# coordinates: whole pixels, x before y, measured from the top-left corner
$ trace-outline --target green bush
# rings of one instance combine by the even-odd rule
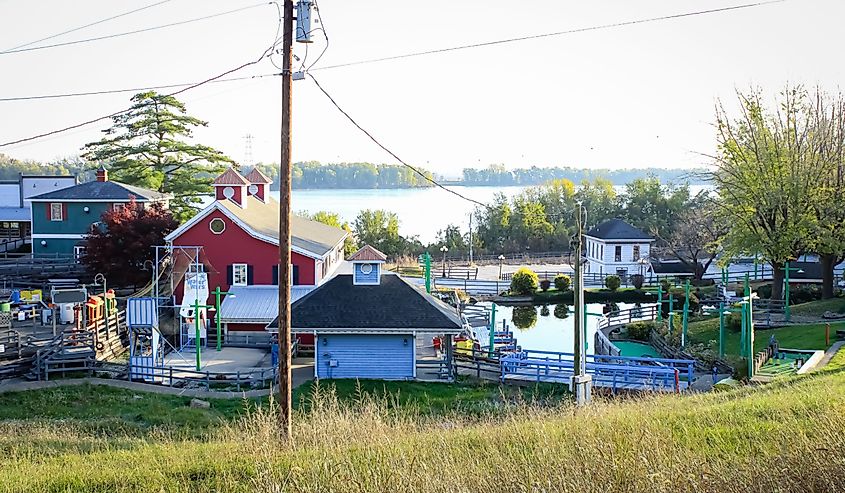
[[[513,308],[512,317],[512,321],[515,326],[520,329],[528,329],[533,327],[537,321],[537,309],[533,306],[522,306]]]
[[[621,285],[621,280],[619,276],[615,275],[608,275],[605,279],[604,283],[607,288],[612,291],[616,291]]]
[[[562,274],[558,274],[554,279],[554,285],[556,290],[561,291],[565,291],[569,289],[571,285],[571,280],[570,276]]]
[[[643,341],[648,341],[650,333],[654,326],[654,322],[634,322],[627,325],[626,328],[627,336],[632,339]]]
[[[638,290],[642,289],[645,279],[643,275],[639,274],[634,274],[630,276],[629,275],[629,279],[634,288]]]
[[[519,295],[529,295],[533,294],[537,291],[539,282],[537,274],[526,268],[520,268],[512,276],[510,288],[510,292]]]
[[[725,324],[727,329],[732,332],[740,332],[742,327],[742,313],[729,313],[725,318]]]
[[[547,279],[544,279],[540,281],[540,289],[545,292],[549,289],[551,285],[551,281]]]
[[[664,293],[669,291],[672,286],[672,284],[669,279],[663,278],[660,282],[660,284]]]

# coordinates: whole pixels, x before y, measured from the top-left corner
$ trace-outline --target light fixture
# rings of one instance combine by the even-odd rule
[[[403,342],[404,346],[407,346],[408,344],[408,339],[406,338],[404,338]]]
[[[47,241],[45,240],[41,240],[40,244],[42,245],[40,246],[45,246],[47,245]]]
[[[324,337],[322,340],[324,346],[328,345],[327,344],[327,338]]]
[[[90,208],[87,206],[86,205],[83,209],[83,210],[85,213],[89,213],[90,212]]]

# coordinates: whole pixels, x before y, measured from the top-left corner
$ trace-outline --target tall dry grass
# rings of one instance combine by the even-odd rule
[[[293,441],[280,441],[274,407],[252,408],[243,418],[200,440],[186,440],[163,433],[145,438],[93,436],[75,431],[73,425],[5,424],[0,427],[0,491],[291,491],[338,492],[353,491],[470,492],[554,491],[745,492],[845,491],[845,375],[830,374],[806,377],[762,388],[707,395],[646,397],[622,402],[599,401],[579,412],[566,405],[549,408],[529,402],[503,402],[500,407],[483,414],[456,413],[433,416],[396,406],[389,396],[374,397],[361,393],[352,404],[341,402],[330,392],[315,392],[307,412],[295,415]]]

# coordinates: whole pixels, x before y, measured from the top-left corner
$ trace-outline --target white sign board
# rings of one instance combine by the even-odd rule
[[[207,314],[205,305],[209,295],[208,280],[207,273],[187,273],[185,278],[183,299],[180,309],[180,315],[184,318],[188,319],[193,323],[194,316],[199,315],[201,322],[201,337],[205,338],[206,328],[205,322],[207,319]],[[199,309],[199,313],[195,315],[193,306],[197,300],[202,307]],[[194,338],[194,332],[189,330],[189,338]]]

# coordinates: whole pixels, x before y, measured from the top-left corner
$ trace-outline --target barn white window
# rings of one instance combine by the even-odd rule
[[[248,283],[248,268],[247,264],[232,264],[233,274],[233,278],[232,276],[234,286],[246,286]]]
[[[61,203],[50,203],[50,215],[51,221],[63,221],[63,208]]]

